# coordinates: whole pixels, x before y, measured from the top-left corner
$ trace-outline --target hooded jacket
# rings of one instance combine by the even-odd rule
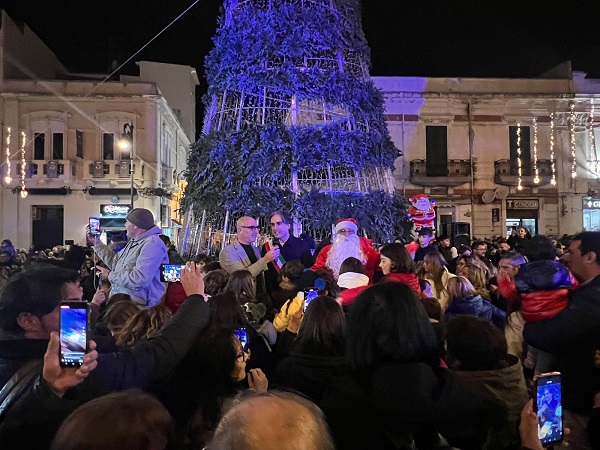
[[[157,226],[153,226],[143,234],[129,241],[125,247],[117,253],[102,243],[94,246],[94,250],[111,271],[107,279],[112,283],[111,294],[122,293],[128,294],[136,301],[151,306],[159,302],[166,291],[166,283],[160,282],[160,265],[169,263],[167,249],[159,237],[161,230]]]
[[[469,297],[457,298],[452,300],[445,312],[445,315],[448,319],[457,315],[467,314],[468,315],[473,315],[490,321],[503,330],[506,322],[506,313],[485,300],[479,295],[467,296]]]

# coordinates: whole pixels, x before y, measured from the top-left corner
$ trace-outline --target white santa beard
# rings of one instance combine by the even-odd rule
[[[330,268],[333,272],[336,280],[338,279],[340,266],[346,258],[353,257],[358,259],[365,265],[365,259],[360,244],[360,238],[356,235],[346,236],[338,235],[334,241],[328,253],[326,260],[326,266]]]

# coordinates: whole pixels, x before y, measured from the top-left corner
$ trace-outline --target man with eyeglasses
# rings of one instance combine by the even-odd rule
[[[272,247],[279,247],[283,261],[280,260],[282,265],[287,262],[296,260],[301,262],[305,268],[309,268],[315,263],[308,243],[294,236],[291,231],[291,227],[293,222],[291,217],[281,211],[277,211],[271,215],[270,221],[273,238],[272,243]],[[268,270],[265,274],[266,286],[268,293],[275,291],[279,288],[278,283],[278,271],[281,267],[277,268],[275,265],[277,261],[268,264]],[[260,252],[264,257],[271,245],[264,244]]]
[[[223,269],[230,274],[238,270],[248,270],[255,279],[255,284],[257,292],[266,292],[263,272],[268,269],[268,264],[278,258],[280,254],[280,247],[275,247],[267,252],[261,257],[259,250],[255,244],[258,236],[259,230],[256,219],[246,216],[239,218],[236,224],[237,228],[237,240],[226,246],[222,250],[219,255],[219,261]]]

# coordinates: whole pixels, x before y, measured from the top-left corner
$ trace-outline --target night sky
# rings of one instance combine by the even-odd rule
[[[589,76],[600,77],[600,30],[593,0],[574,2],[533,1],[523,0],[519,2],[404,0],[363,0],[363,27],[372,51],[372,75],[474,77],[527,77],[539,75],[567,59],[572,59],[573,69],[587,72]],[[25,22],[59,57],[72,72],[108,73],[111,60],[125,61],[191,4],[194,0],[118,0],[84,1],[0,0],[0,5],[13,19]],[[204,58],[211,48],[221,0],[200,0],[190,11],[135,58],[164,62],[186,64],[197,68],[202,82]],[[135,65],[131,63],[124,68],[124,73],[134,73]],[[203,84],[198,91],[198,98],[207,89]]]

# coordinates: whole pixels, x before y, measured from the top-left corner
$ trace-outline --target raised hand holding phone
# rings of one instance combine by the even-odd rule
[[[534,406],[537,413],[539,439],[543,445],[548,445],[562,442],[564,436],[563,429],[562,404],[562,378],[560,372],[552,372],[539,375],[535,379],[535,392],[536,396]]]

